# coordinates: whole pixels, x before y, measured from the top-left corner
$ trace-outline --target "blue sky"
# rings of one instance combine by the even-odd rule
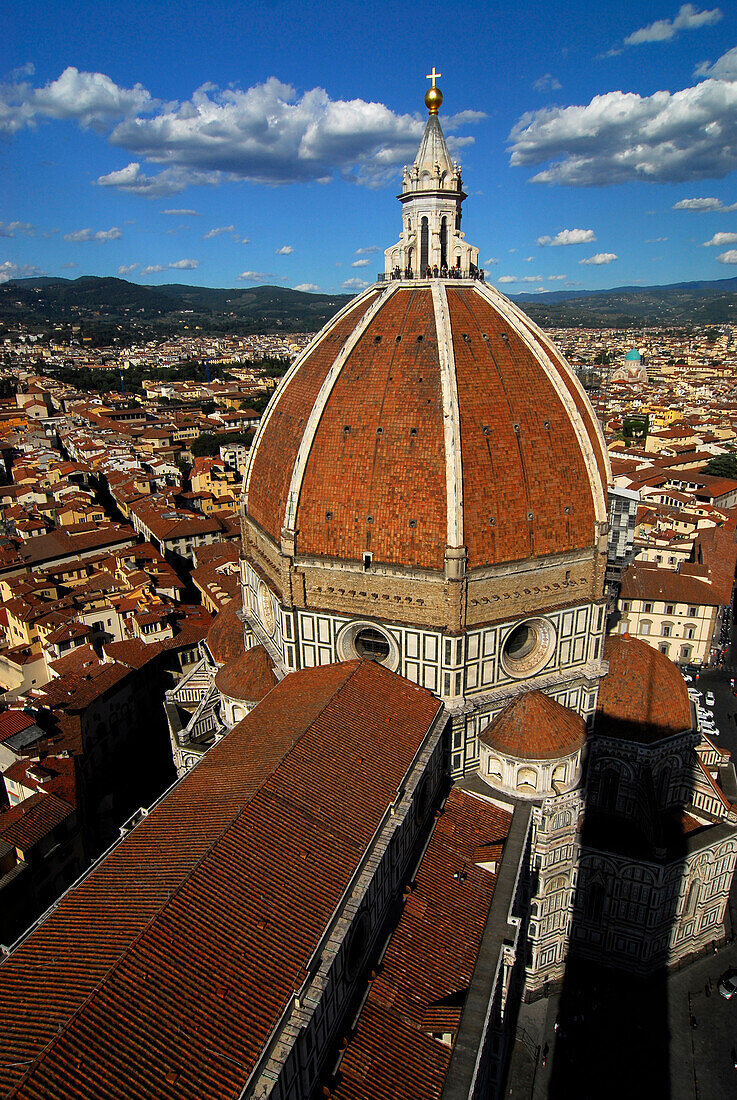
[[[268,283],[328,291],[360,289],[382,268],[381,251],[399,236],[401,166],[412,161],[424,123],[425,74],[436,66],[445,99],[440,116],[450,145],[463,164],[465,236],[479,247],[488,278],[508,293],[737,277],[737,5],[617,2],[453,2],[400,5],[382,2],[170,2],[26,0],[6,8],[0,52],[0,281],[23,275],[118,275],[142,283],[180,282],[231,287]]]

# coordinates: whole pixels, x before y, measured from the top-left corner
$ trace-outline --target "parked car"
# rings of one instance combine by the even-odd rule
[[[708,691],[705,696],[705,699],[708,706],[715,706],[715,697],[712,692]]]
[[[718,983],[718,989],[720,994],[727,999],[731,999],[737,992],[737,973],[729,971],[725,974]]]

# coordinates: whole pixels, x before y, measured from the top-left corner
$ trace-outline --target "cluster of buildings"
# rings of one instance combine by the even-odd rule
[[[697,367],[699,373],[707,368],[715,381],[720,377],[724,366],[728,368],[735,356],[735,342],[731,325],[712,324],[692,327],[687,333],[684,329],[661,327],[639,329],[636,334],[636,345],[634,349],[632,329],[590,328],[582,327],[561,329],[552,327],[547,331],[572,365],[584,367],[603,367],[602,378],[617,374],[628,361],[632,362],[634,350],[638,362],[644,363],[650,375],[662,373],[666,376],[678,376],[685,367]]]
[[[737,355],[726,350],[723,364],[717,369],[702,364],[660,368],[642,356],[647,374],[612,383],[604,412],[615,494],[628,512],[627,547],[620,564],[627,563],[617,580],[614,631],[640,638],[680,664],[719,665],[725,653],[730,622],[737,551],[737,477],[727,477],[709,471],[709,464],[720,456],[731,456],[737,440]],[[731,331],[722,338],[731,347]]]
[[[153,397],[142,405],[121,395],[84,393],[46,377],[19,372],[17,396],[0,404],[0,451],[4,484],[0,486],[0,655],[0,766],[3,776],[0,816],[0,942],[10,943],[116,839],[128,817],[152,803],[175,777],[164,700],[165,692],[197,662],[214,613],[235,595],[239,532],[238,505],[245,455],[244,437],[260,419],[244,402],[259,391],[255,381],[246,395],[243,380],[204,385],[177,410]],[[192,454],[192,445],[203,435],[215,440],[214,456]]]
[[[634,978],[682,964],[724,940],[726,904],[737,858],[737,780],[731,758],[701,730],[677,661],[713,661],[715,631],[732,598],[737,483],[703,473],[704,454],[718,455],[732,437],[700,381],[685,409],[640,355],[611,386],[605,433],[565,357],[513,302],[465,271],[475,252],[459,232],[464,192],[439,124],[440,89],[426,95],[429,118],[415,163],[403,178],[401,240],[385,252],[387,275],[341,309],[298,360],[272,398],[248,453],[231,540],[221,464],[195,466],[189,496],[169,468],[169,443],[124,408],[73,412],[87,421],[56,428],[66,461],[88,470],[129,522],[130,545],[88,554],[78,572],[55,561],[0,579],[9,626],[34,630],[48,678],[0,716],[0,756],[10,805],[0,816],[0,895],[27,883],[24,919],[68,883],[90,855],[101,856],[40,921],[7,947],[0,971],[0,1083],[8,1091],[62,1097],[134,1096],[291,1098],[473,1100],[502,1094],[520,1003],[561,986],[571,957],[619,967]],[[203,606],[182,602],[166,565],[187,563]],[[403,278],[402,266],[446,272],[459,254],[456,277]],[[167,778],[177,779],[146,801],[145,784]],[[634,417],[647,428],[634,445],[625,429]],[[53,983],[38,964],[54,956]]]
[[[194,333],[165,340],[152,340],[141,344],[129,343],[121,338],[114,346],[93,347],[78,333],[72,333],[70,342],[61,342],[52,330],[46,334],[31,333],[19,326],[2,339],[2,351],[5,365],[11,368],[36,372],[40,369],[63,367],[106,369],[116,372],[134,367],[150,368],[154,375],[157,370],[194,362],[240,368],[247,377],[249,373],[248,363],[262,358],[294,360],[315,334],[296,333],[212,336]]]

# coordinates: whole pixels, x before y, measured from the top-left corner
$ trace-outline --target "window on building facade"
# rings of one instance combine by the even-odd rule
[[[672,624],[668,623],[663,623],[661,626],[661,637],[670,637],[672,632]]]
[[[652,603],[647,601],[644,605],[643,610],[646,613],[651,613],[652,611]]]
[[[667,656],[669,653],[669,647],[670,649],[669,643],[662,643],[659,647],[659,651],[663,654]]]
[[[522,767],[518,770],[517,777],[517,789],[522,790],[537,790],[537,774],[535,768]]]
[[[696,617],[697,615],[697,607],[695,606],[689,606],[688,611],[688,615],[691,617]]]
[[[685,627],[684,632],[684,637],[688,639],[693,639],[695,636],[695,628],[689,625]]]
[[[692,647],[684,645],[685,646],[681,646],[680,653],[680,661],[686,661],[690,660],[692,652]]]
[[[675,612],[675,606],[672,604],[665,604],[665,614],[669,615],[673,615]]]
[[[640,623],[639,631],[642,635],[646,636],[650,634],[652,623],[648,620],[642,620]]]

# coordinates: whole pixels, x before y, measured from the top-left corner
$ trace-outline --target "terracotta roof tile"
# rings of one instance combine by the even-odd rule
[[[451,792],[428,845],[398,925],[391,938],[377,978],[373,983],[340,1066],[337,1083],[332,1093],[337,1100],[433,1100],[442,1094],[452,1050],[427,1032],[452,1030],[471,980],[496,882],[496,875],[477,866],[474,857],[479,848],[506,839],[512,815],[456,789]],[[444,1019],[441,1027],[432,1017],[440,1012]],[[463,871],[462,881],[454,876]]]
[[[597,735],[650,744],[692,728],[691,711],[686,684],[677,666],[667,657],[640,640],[629,636],[612,635],[606,640],[603,657],[609,661],[609,673],[600,683],[595,726]]]
[[[267,652],[262,645],[255,645],[235,660],[230,661],[219,670],[215,678],[215,685],[220,692],[231,699],[255,703],[261,700],[278,682],[273,669],[273,665]]]
[[[27,851],[43,839],[74,812],[73,807],[53,794],[36,793],[10,809],[0,813],[0,838],[23,851]]]
[[[35,724],[35,719],[31,717],[23,711],[15,710],[5,710],[0,715],[0,743],[4,742],[9,738]]]
[[[24,1096],[52,1096],[57,1100],[93,1100],[118,1093],[124,1080],[126,1100],[149,1100],[150,1096],[217,1100],[238,1094],[296,985],[388,805],[392,803],[420,744],[441,709],[436,699],[372,662],[347,662],[294,673],[280,682],[246,718],[209,751],[143,822],[59,903],[53,914],[0,966],[0,1089],[8,1091],[20,1085]],[[53,983],[49,981],[47,961],[54,957]]]
[[[237,614],[240,610],[239,601],[233,600],[224,607],[217,615],[207,633],[207,645],[214,660],[221,665],[242,655],[244,650],[244,634],[243,625]]]
[[[328,333],[307,355],[299,370],[281,388],[279,398],[267,415],[270,444],[268,448],[257,448],[254,453],[248,504],[249,513],[262,528],[278,541],[285,514],[287,494],[292,470],[305,424],[323,381],[346,340],[364,312],[369,308],[373,299],[369,295],[359,308],[353,307],[345,318],[335,322]]]
[[[586,739],[586,724],[583,718],[538,690],[533,690],[514,698],[480,735],[480,740],[500,753],[520,759],[544,760],[567,756],[582,748]]]

